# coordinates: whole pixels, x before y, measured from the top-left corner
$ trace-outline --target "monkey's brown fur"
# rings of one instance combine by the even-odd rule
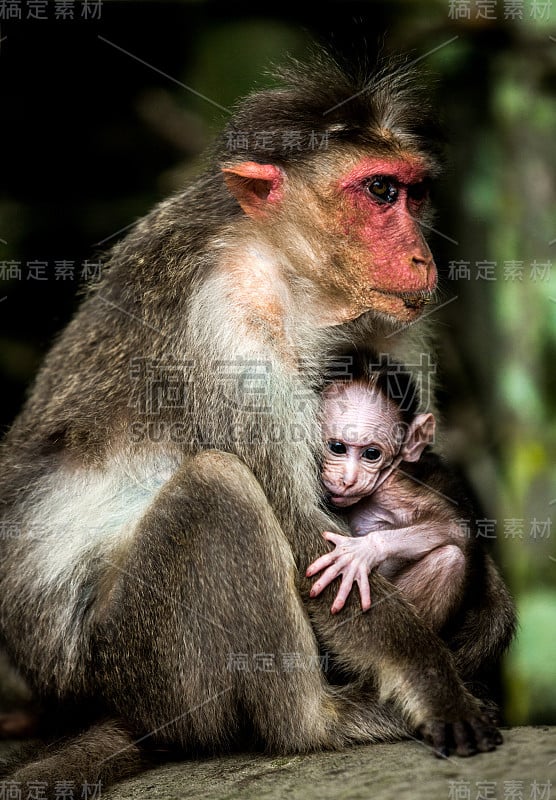
[[[324,550],[320,532],[334,525],[320,508],[315,452],[318,434],[316,389],[327,357],[341,342],[366,343],[408,362],[423,344],[402,325],[416,320],[423,291],[397,277],[395,263],[378,290],[364,278],[364,249],[336,225],[350,198],[339,196],[338,182],[363,156],[415,160],[434,173],[437,153],[430,135],[434,118],[416,79],[402,69],[385,70],[370,80],[350,76],[322,56],[305,68],[298,66],[283,76],[283,88],[256,93],[239,104],[209,168],[195,184],[158,206],[114,249],[107,274],[50,351],[26,405],[6,439],[3,452],[2,514],[20,533],[0,543],[0,633],[10,655],[44,703],[88,709],[109,720],[13,775],[14,780],[62,781],[75,775],[108,782],[118,776],[119,752],[130,746],[120,774],[139,768],[133,738],[195,750],[217,750],[248,742],[275,752],[296,752],[404,737],[417,728],[440,751],[455,745],[458,754],[493,748],[499,739],[462,683],[449,650],[384,579],[373,578],[373,611],[362,615],[354,598],[339,619],[329,615],[332,590],[311,601],[304,569]],[[272,208],[262,181],[227,189],[220,166],[238,170],[239,161],[274,164],[285,179],[283,199]],[[416,222],[403,269],[432,269]],[[324,151],[289,149],[284,133],[328,135]],[[315,663],[321,648],[345,675],[345,686],[332,687]],[[252,151],[227,152],[226,143],[234,131],[249,132]],[[260,218],[243,213],[240,193],[268,204]],[[252,148],[256,131],[275,131],[271,150]],[[494,651],[505,647],[512,627],[505,616]],[[257,668],[259,654],[271,654],[273,669]],[[301,659],[301,668],[284,667],[287,656]],[[245,380],[246,361],[261,383]],[[478,665],[489,642],[474,654]]]

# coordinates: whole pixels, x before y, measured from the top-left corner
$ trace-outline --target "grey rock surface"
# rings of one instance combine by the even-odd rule
[[[523,727],[504,730],[505,744],[494,752],[463,759],[455,757],[437,760],[424,745],[415,741],[355,747],[338,752],[275,758],[254,754],[244,754],[167,764],[121,783],[102,795],[107,800],[237,800],[371,800],[476,800],[483,797],[492,800],[556,800],[556,727]]]

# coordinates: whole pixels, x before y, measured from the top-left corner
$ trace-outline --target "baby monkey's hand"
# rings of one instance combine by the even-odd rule
[[[367,611],[371,605],[369,578],[370,572],[384,561],[387,555],[383,552],[381,536],[375,533],[360,537],[351,537],[336,533],[325,531],[322,535],[328,541],[335,545],[335,549],[315,560],[307,569],[306,576],[310,577],[323,570],[324,572],[311,588],[310,596],[315,597],[338,576],[342,575],[340,586],[331,608],[331,613],[337,613],[343,608],[355,581],[358,584],[362,610]]]

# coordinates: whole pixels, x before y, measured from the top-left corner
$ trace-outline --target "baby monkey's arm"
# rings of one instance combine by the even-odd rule
[[[311,595],[316,596],[338,576],[343,576],[331,610],[335,614],[342,609],[354,583],[358,584],[363,612],[371,606],[369,574],[390,559],[408,563],[392,577],[392,581],[436,627],[442,623],[451,611],[462,581],[465,565],[465,556],[457,542],[463,543],[464,535],[456,521],[443,519],[423,521],[407,527],[374,531],[363,536],[351,537],[326,531],[322,536],[336,546],[332,551],[320,557],[309,566],[306,575],[310,577],[325,570],[311,589]],[[353,518],[354,527],[360,527]]]

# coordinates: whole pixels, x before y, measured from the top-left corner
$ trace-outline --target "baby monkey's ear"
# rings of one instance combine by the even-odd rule
[[[435,429],[435,419],[432,413],[420,413],[415,416],[410,425],[403,445],[401,449],[401,455],[403,460],[409,462],[414,462],[418,461],[427,445],[434,443]]]

